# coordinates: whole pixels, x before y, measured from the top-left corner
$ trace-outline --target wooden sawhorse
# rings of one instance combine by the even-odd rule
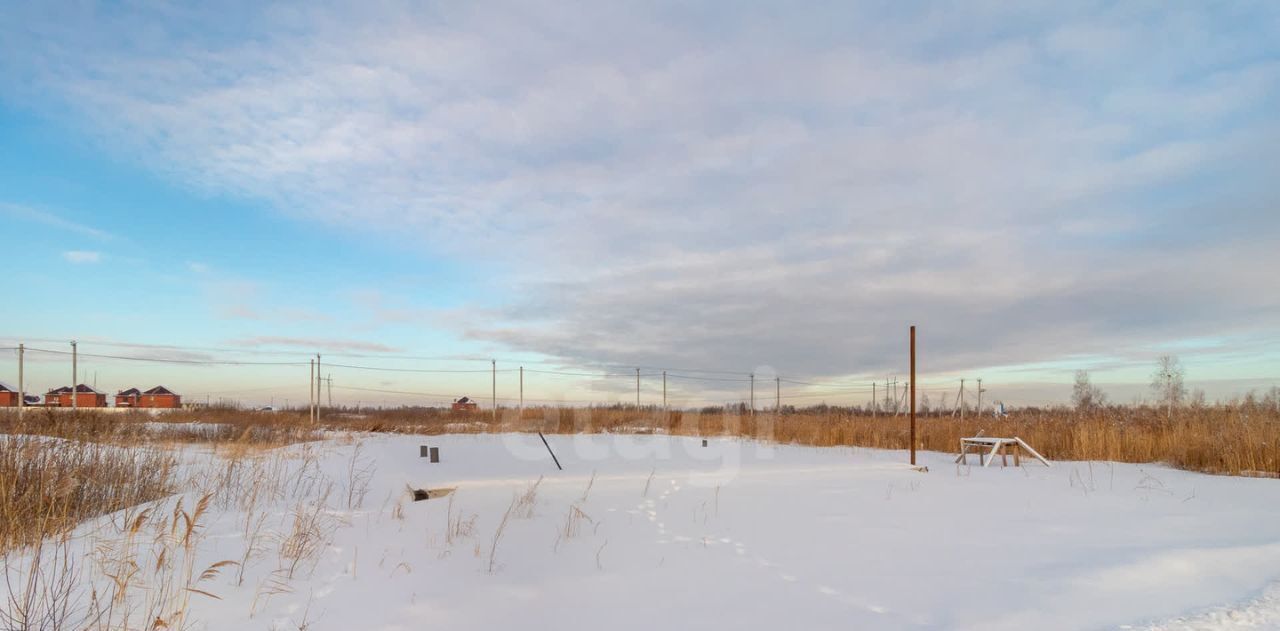
[[[954,462],[967,464],[967,454],[972,449],[979,455],[981,467],[988,467],[998,453],[1002,459],[1002,467],[1007,465],[1007,451],[1011,447],[1013,451],[1014,461],[1014,466],[1020,466],[1020,451],[1025,448],[1026,452],[1047,466],[1052,466],[1046,459],[1018,437],[1007,438],[977,436],[960,439],[960,453]]]

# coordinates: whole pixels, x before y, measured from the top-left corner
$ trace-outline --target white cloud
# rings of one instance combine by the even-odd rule
[[[263,347],[317,350],[335,352],[355,352],[394,353],[402,350],[381,343],[344,339],[314,338],[308,338],[273,336],[260,336],[231,340],[226,343],[235,346],[257,348]]]
[[[1267,59],[1280,12],[1266,5],[1224,16],[1210,7],[946,6],[915,13],[847,3],[784,14],[728,4],[713,8],[603,4],[403,6],[392,3],[365,15],[363,7],[278,7],[235,23],[244,36],[199,35],[216,15],[160,9],[129,13],[25,8],[0,55],[0,71],[31,98],[58,92],[105,145],[193,186],[268,199],[285,212],[428,246],[466,260],[483,251],[500,274],[507,303],[458,321],[474,337],[586,361],[641,361],[647,355],[739,367],[767,361],[795,371],[882,370],[898,361],[898,335],[909,320],[925,324],[939,364],[1050,359],[1100,346],[1271,325],[1280,313],[1249,270],[1280,266],[1268,245],[1280,234],[1265,165],[1276,163],[1278,67]],[[247,299],[234,299],[226,316],[261,317]],[[113,33],[137,34],[123,49]]]
[[[0,214],[9,218],[40,224],[80,235],[102,240],[109,240],[115,238],[111,233],[86,225],[69,220],[52,213],[23,205],[0,202]]]
[[[101,253],[96,251],[71,250],[63,252],[63,258],[70,263],[79,264],[95,264],[101,262],[103,257]]]

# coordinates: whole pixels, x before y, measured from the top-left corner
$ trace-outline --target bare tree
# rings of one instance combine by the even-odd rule
[[[1075,374],[1075,380],[1073,388],[1072,402],[1077,412],[1085,412],[1102,407],[1106,402],[1106,395],[1100,388],[1092,384],[1088,370],[1078,370]]]
[[[1184,383],[1185,372],[1178,358],[1172,355],[1164,355],[1157,360],[1157,368],[1152,375],[1151,387],[1158,400],[1166,406],[1167,417],[1171,418],[1173,408],[1181,404],[1188,393]]]

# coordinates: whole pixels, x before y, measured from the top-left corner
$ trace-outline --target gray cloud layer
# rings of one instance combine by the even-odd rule
[[[1280,307],[1269,270],[1279,268],[1275,175],[1280,66],[1272,36],[1280,27],[1275,5],[1219,7],[1128,3],[1119,6],[954,4],[914,12],[890,5],[718,6],[513,3],[438,7],[362,5],[228,10],[139,9],[130,13],[39,5],[4,29],[1,68],[17,99],[57,94],[94,135],[195,186],[265,198],[289,213],[429,242],[464,259],[483,251],[497,257],[508,304],[459,319],[464,335],[577,361],[746,367],[767,363],[796,374],[840,374],[900,368],[905,325],[921,324],[935,369],[961,368],[1109,352],[1190,336],[1274,334]]]

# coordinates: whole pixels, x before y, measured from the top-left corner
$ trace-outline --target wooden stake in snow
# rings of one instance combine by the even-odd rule
[[[539,435],[546,448],[552,457],[556,465],[558,470],[563,470],[556,456],[550,447],[548,442],[542,432],[538,432]]]

